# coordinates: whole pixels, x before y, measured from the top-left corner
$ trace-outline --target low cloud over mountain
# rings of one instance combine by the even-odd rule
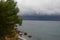
[[[53,14],[57,14],[55,15],[60,14],[60,0],[15,0],[19,3],[17,4],[20,9],[19,15],[22,14],[20,15],[25,14],[34,14],[32,13],[39,14],[44,14],[42,15],[46,14],[50,15]]]

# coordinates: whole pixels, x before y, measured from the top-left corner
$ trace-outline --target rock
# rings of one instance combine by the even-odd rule
[[[28,37],[30,38],[33,37],[29,35]]]
[[[24,35],[28,35],[25,31]]]

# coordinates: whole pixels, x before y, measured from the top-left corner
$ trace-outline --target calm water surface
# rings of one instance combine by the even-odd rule
[[[36,21],[24,20],[22,26],[19,27],[19,30],[23,31],[28,33],[28,35],[32,35],[32,38],[28,39],[29,40],[60,40],[60,21]]]

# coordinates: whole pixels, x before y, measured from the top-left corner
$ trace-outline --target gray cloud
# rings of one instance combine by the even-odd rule
[[[60,0],[15,0],[18,2],[18,6],[20,9],[20,13],[18,14],[22,13],[20,14],[27,14],[25,13],[30,14],[35,13],[40,14],[38,13],[45,14],[60,14]]]

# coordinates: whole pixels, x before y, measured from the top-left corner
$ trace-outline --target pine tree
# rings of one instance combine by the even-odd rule
[[[22,19],[17,16],[17,14],[19,11],[18,7],[16,6],[16,2],[13,1],[15,0],[9,0],[3,1],[5,0],[1,1],[3,0],[0,1],[0,39],[3,40],[1,38],[4,38],[7,34],[11,34],[12,36],[12,32],[11,32],[17,25],[15,24],[17,24],[21,25],[22,23]]]

